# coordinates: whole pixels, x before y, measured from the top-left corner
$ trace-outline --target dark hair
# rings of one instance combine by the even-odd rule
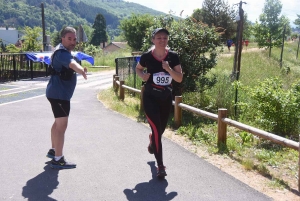
[[[76,30],[72,27],[68,27],[70,26],[66,27],[62,30],[60,34],[61,38],[66,37],[64,36],[68,33],[75,33],[76,35]]]

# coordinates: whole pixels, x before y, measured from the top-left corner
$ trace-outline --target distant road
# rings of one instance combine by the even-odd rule
[[[49,78],[50,77],[42,77],[40,78],[30,79],[13,82],[9,82],[0,84],[0,106],[6,104],[22,100],[27,99],[33,98],[45,95],[45,91]],[[105,71],[100,73],[88,73],[88,79],[84,80],[82,76],[78,75],[77,87],[84,88],[93,88],[97,90],[108,88],[112,86],[113,74],[116,72],[113,70],[109,71]]]

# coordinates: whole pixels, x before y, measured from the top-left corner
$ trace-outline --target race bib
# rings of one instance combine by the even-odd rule
[[[153,74],[153,81],[156,85],[165,86],[170,85],[172,81],[172,76],[171,78],[170,74],[164,72],[161,72]]]

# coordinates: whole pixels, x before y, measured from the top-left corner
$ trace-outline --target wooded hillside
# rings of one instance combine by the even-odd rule
[[[165,14],[135,3],[131,3],[120,0],[63,0],[65,1],[57,0],[0,0],[0,26],[4,27],[6,26],[20,28],[26,26],[32,27],[37,26],[42,26],[41,7],[41,3],[44,2],[44,10],[46,30],[51,32],[60,30],[65,25],[77,26],[80,24],[88,24],[92,25],[97,14],[100,13],[105,17],[108,31],[110,35],[118,35],[119,33],[118,27],[120,20],[129,16],[133,13],[140,14],[144,14],[148,13],[151,15],[163,15]]]

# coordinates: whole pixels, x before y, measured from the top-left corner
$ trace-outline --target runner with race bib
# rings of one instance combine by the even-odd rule
[[[178,54],[168,49],[167,48],[169,33],[166,29],[158,28],[153,31],[152,36],[152,41],[154,45],[154,49],[142,54],[139,62],[136,67],[136,73],[145,83],[145,89],[143,95],[143,104],[145,113],[149,124],[150,124],[151,130],[149,137],[150,142],[148,146],[148,152],[155,155],[158,168],[157,169],[157,178],[163,178],[167,175],[165,169],[163,162],[163,158],[161,138],[165,130],[171,109],[172,105],[172,80],[180,83],[183,76]],[[147,73],[144,73],[144,69],[147,69]]]

